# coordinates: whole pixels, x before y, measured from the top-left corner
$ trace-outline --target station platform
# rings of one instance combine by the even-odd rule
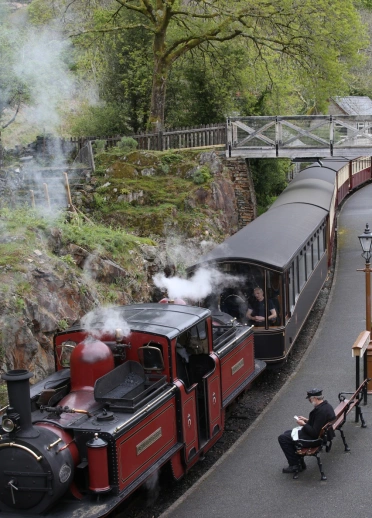
[[[295,426],[294,415],[308,415],[312,408],[311,404],[305,399],[307,390],[316,387],[323,388],[325,397],[335,408],[338,403],[338,392],[355,390],[355,362],[351,349],[360,332],[365,330],[365,274],[356,270],[364,268],[365,262],[362,257],[358,237],[364,230],[366,223],[372,224],[372,183],[352,195],[343,205],[338,220],[338,249],[334,281],[327,307],[311,344],[296,371],[267,407],[263,413],[228,452],[191,488],[159,518],[233,518],[238,517],[251,518],[301,518],[328,517],[349,518],[354,515],[360,518],[371,518],[372,511],[372,396],[368,396],[368,404],[361,407],[367,426],[364,430],[354,420],[355,412],[349,415],[343,429],[351,452],[346,454],[338,431],[330,453],[322,452],[322,461],[327,480],[321,481],[316,458],[306,459],[307,469],[300,474],[298,480],[293,480],[292,474],[282,474],[282,469],[287,463],[276,439],[280,433]]]

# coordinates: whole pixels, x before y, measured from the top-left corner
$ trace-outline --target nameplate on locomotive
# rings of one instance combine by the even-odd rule
[[[162,437],[162,428],[160,427],[154,432],[136,446],[137,455],[139,455],[158,440]]]
[[[233,376],[237,371],[239,371],[244,365],[244,360],[242,357],[233,367],[232,365],[231,372]]]

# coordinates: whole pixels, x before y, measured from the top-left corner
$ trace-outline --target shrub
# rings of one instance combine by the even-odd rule
[[[210,180],[211,176],[209,168],[206,166],[201,166],[201,167],[197,169],[194,173],[192,177],[194,183],[197,184],[201,184],[206,182]]]
[[[121,138],[116,147],[122,150],[128,151],[133,151],[137,148],[138,144],[136,140],[130,137],[125,137],[125,136]]]
[[[96,153],[100,153],[105,151],[106,143],[106,141],[104,140],[95,140],[92,146],[96,152]]]

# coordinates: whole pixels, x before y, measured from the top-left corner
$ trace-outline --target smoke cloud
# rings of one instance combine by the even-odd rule
[[[99,340],[104,334],[115,334],[116,329],[120,329],[124,338],[130,335],[131,330],[127,321],[122,317],[117,309],[108,307],[104,307],[97,310],[94,310],[85,315],[81,320],[82,325],[87,332]]]
[[[238,276],[229,275],[212,268],[200,267],[190,279],[178,277],[167,277],[162,274],[157,274],[153,279],[154,283],[158,288],[166,290],[169,298],[185,298],[194,302],[198,302],[204,299],[218,289],[239,285],[242,279]]]

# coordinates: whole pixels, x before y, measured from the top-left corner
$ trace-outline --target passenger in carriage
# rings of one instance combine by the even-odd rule
[[[246,315],[249,320],[253,321],[256,326],[265,326],[265,300],[263,291],[261,287],[256,287],[253,292],[255,299],[253,302],[248,304],[248,310]],[[268,299],[268,317],[269,323],[273,324],[277,318],[277,313],[274,305],[271,299]]]

